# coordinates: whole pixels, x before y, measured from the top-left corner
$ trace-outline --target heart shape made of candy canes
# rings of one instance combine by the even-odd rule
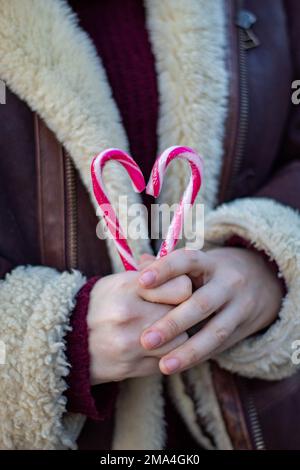
[[[172,146],[159,155],[154,164],[148,184],[146,185],[142,172],[137,164],[132,157],[122,150],[115,148],[107,149],[95,156],[92,162],[91,169],[91,174],[94,194],[99,206],[100,211],[109,231],[113,236],[119,255],[126,270],[138,270],[137,265],[115,212],[110,202],[104,187],[102,175],[104,167],[108,161],[113,160],[121,164],[127,172],[130,178],[134,190],[140,193],[146,188],[146,193],[157,198],[160,194],[165,174],[168,166],[174,159],[179,158],[186,160],[189,163],[191,171],[191,177],[181,199],[167,232],[165,240],[163,241],[157,256],[159,258],[171,252],[175,247],[181,233],[184,219],[184,208],[188,205],[193,205],[201,186],[203,171],[203,161],[200,155],[190,148],[185,146]]]

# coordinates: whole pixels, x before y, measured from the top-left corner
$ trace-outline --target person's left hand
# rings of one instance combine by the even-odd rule
[[[260,253],[242,248],[223,247],[211,250],[207,252],[185,249],[177,250],[162,258],[151,263],[149,259],[145,263],[139,278],[140,284],[145,288],[158,286],[175,277],[185,274],[189,276],[193,283],[195,290],[191,297],[171,310],[163,317],[155,322],[142,333],[141,340],[142,346],[148,350],[159,347],[175,338],[201,321],[208,319],[200,331],[188,339],[181,345],[161,358],[159,365],[162,373],[169,374],[185,370],[225,350],[241,340],[271,324],[276,318],[280,308],[283,294],[282,286],[276,274],[270,267],[268,263]]]

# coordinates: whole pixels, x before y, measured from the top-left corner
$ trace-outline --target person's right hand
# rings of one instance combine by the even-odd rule
[[[174,340],[153,351],[145,351],[140,342],[140,333],[171,310],[171,305],[176,305],[187,299],[192,293],[192,284],[187,276],[180,276],[155,289],[143,289],[138,282],[139,273],[131,271],[118,274],[110,275],[100,279],[95,285],[91,292],[87,318],[89,334],[90,370],[92,384],[96,384],[113,381],[120,381],[130,377],[138,377],[151,375],[159,372],[159,358],[183,343],[187,338],[187,334],[183,333]]]

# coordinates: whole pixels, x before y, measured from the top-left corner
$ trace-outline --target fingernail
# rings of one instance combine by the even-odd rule
[[[141,275],[140,280],[140,282],[144,285],[146,286],[152,284],[154,282],[155,278],[156,277],[154,272],[152,271],[146,271]]]
[[[144,344],[145,342],[146,346],[153,348],[157,346],[161,343],[162,339],[159,333],[152,331],[148,332],[143,335]]]
[[[169,359],[165,359],[163,362],[164,367],[166,368],[168,372],[173,372],[177,370],[180,366],[180,361],[176,358],[167,358]]]

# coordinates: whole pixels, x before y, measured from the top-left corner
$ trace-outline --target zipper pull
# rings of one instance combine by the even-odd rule
[[[236,25],[243,31],[244,35],[244,47],[246,50],[254,48],[261,44],[256,34],[253,31],[252,26],[257,22],[257,17],[251,12],[247,10],[243,9],[238,12],[236,20]]]

